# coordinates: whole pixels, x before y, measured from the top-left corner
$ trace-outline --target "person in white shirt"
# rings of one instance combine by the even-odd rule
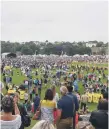
[[[53,94],[54,98],[53,96],[53,101],[57,102],[56,103],[56,108],[57,106],[57,104],[59,100],[59,96],[57,92],[56,94],[56,89],[54,85],[52,88]]]
[[[21,119],[20,112],[18,108],[16,99],[12,99],[14,98],[11,96],[10,96],[7,95],[3,97],[2,101],[1,105],[2,104],[3,113],[0,117],[1,129],[19,129],[21,125]],[[13,108],[15,111],[15,115],[12,115]]]

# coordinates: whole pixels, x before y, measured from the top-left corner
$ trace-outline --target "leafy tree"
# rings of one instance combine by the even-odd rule
[[[103,46],[103,42],[98,42],[100,43],[97,43],[96,47],[102,47]]]
[[[102,48],[100,52],[101,55],[105,55],[106,53],[105,48]]]
[[[21,50],[21,52],[25,55],[32,55],[33,53],[32,49],[25,45],[24,45]]]
[[[89,48],[82,44],[85,44],[85,42],[77,42],[79,43],[75,42],[71,43],[72,42],[64,42],[64,41],[56,43],[56,42],[53,44],[48,42],[47,44],[43,42],[40,42],[40,44],[35,44],[34,41],[26,42],[22,44],[21,44],[17,42],[13,43],[9,41],[8,42],[4,41],[1,41],[1,51],[2,53],[7,52],[15,52],[19,51],[23,54],[27,55],[31,55],[35,54],[36,51],[36,54],[48,54],[46,55],[52,54],[61,55],[62,51],[68,55],[72,56],[76,54],[90,54],[91,52],[91,48]],[[102,44],[102,43],[103,42],[99,42],[98,44]],[[107,44],[103,44],[103,45],[108,45],[108,42]],[[77,45],[74,44],[76,43]],[[97,45],[99,46],[101,45]]]

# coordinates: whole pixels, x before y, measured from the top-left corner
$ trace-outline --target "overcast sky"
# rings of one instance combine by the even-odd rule
[[[87,2],[82,2],[77,1],[77,2],[73,1],[67,2],[37,2],[24,2],[18,1],[20,2],[15,1],[17,2],[2,2],[1,17],[1,38],[2,40],[19,41],[43,41],[48,40],[53,42],[54,41],[88,41],[95,40],[107,42],[108,40],[108,3],[106,2],[93,2]]]

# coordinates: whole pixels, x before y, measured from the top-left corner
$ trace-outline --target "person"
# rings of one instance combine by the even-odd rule
[[[13,70],[11,70],[11,76],[13,76]]]
[[[24,95],[24,99],[26,104],[27,102],[29,97],[28,92],[28,90],[26,89]]]
[[[66,87],[65,86],[61,86],[60,91],[62,96],[60,100],[58,102],[57,107],[58,113],[56,125],[57,125],[57,129],[71,129],[73,124],[73,119],[75,107],[74,109],[74,102],[72,98],[68,95],[67,96],[68,91]]]
[[[31,129],[55,129],[53,125],[54,124],[49,123],[48,121],[42,120],[38,122],[33,126],[33,128]]]
[[[8,77],[10,78],[10,83],[12,83],[12,77]]]
[[[30,101],[32,101],[32,92],[33,92],[31,88],[30,95]]]
[[[73,88],[74,87],[68,86],[67,87],[68,91],[68,95],[72,97],[74,101],[75,107],[74,115],[73,119],[74,117],[73,122],[73,129],[75,129],[75,121],[76,111],[78,111],[79,107],[79,103],[77,97],[73,92],[72,94]]]
[[[107,100],[108,100],[108,92],[106,90],[103,94],[103,98]]]
[[[3,78],[3,82],[6,83],[6,76],[4,74]]]
[[[26,101],[28,102],[24,104],[24,105],[29,116],[31,116],[32,105],[30,101]]]
[[[53,92],[53,100],[56,104],[56,108],[57,108],[57,104],[59,100],[59,96],[57,92],[56,94],[56,89],[54,85],[51,89]],[[53,114],[54,116],[54,123],[56,124],[57,111],[56,109]]]
[[[47,83],[47,78],[44,78],[44,84],[46,87]]]
[[[39,94],[36,94],[33,100],[34,106],[34,114],[38,108],[40,103],[40,99],[38,95]]]
[[[37,87],[38,85],[38,79],[37,77],[34,81],[35,86]]]
[[[34,81],[35,89],[36,87],[36,93],[38,89],[38,83],[39,81],[37,77]]]
[[[59,96],[57,92],[56,94],[56,89],[54,85],[51,89],[52,89],[53,93],[53,101],[57,102],[56,103],[56,106],[59,100]]]
[[[108,129],[108,101],[106,99],[102,99],[99,103],[99,106],[97,111],[94,111],[92,112],[89,120],[91,123],[95,128],[96,129]]]
[[[29,84],[28,80],[24,80],[24,84],[26,89],[28,89],[28,84]]]
[[[14,96],[15,101],[16,99],[16,103],[20,112],[21,118],[21,125],[19,129],[24,129],[24,125],[23,116],[26,116],[27,114],[27,112],[25,106],[21,103],[19,101],[19,93],[15,93]],[[15,111],[13,110],[12,114],[15,115]]]
[[[2,101],[2,100],[4,96],[4,95],[0,90],[0,101]],[[0,102],[0,111],[2,111],[2,107]]]
[[[51,89],[47,89],[47,90],[45,93],[44,101],[43,99],[40,103],[41,107],[41,120],[43,120],[50,121],[48,122],[53,124],[54,122],[53,112],[56,108],[56,104],[53,100],[53,93]]]
[[[79,92],[76,92],[76,96],[78,100],[79,104],[80,102],[81,96]]]
[[[103,94],[103,99],[107,100],[108,102],[108,92],[104,92]],[[102,98],[100,99],[99,100],[97,107],[98,109],[100,107],[100,103],[102,99]]]
[[[42,84],[42,79],[39,79],[38,84],[38,93],[41,98],[41,94]]]
[[[74,78],[73,87],[74,85],[74,91],[76,91],[77,93],[78,89],[78,83],[77,78]]]
[[[81,109],[85,108],[84,109],[84,113],[85,112],[87,103],[88,101],[88,97],[85,91],[84,93],[81,97]]]
[[[30,76],[29,79],[28,91],[30,95],[30,93],[32,88],[33,79],[32,81],[32,76]]]
[[[1,115],[0,120],[1,125],[1,129],[19,129],[21,125],[21,119],[20,112],[18,108],[16,99],[13,99],[13,97],[8,95],[4,96],[1,103],[2,103],[3,115]],[[12,112],[14,109],[15,115],[12,115]]]
[[[32,91],[32,96],[34,99],[36,92],[36,87],[34,87]]]

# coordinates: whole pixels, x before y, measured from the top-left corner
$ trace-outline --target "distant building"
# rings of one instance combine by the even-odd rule
[[[91,49],[91,47],[95,47],[97,43],[89,42],[87,44],[86,42],[86,47],[90,47]]]
[[[102,54],[108,55],[108,48],[106,47],[93,47],[91,48],[92,54],[93,55],[104,55]]]

